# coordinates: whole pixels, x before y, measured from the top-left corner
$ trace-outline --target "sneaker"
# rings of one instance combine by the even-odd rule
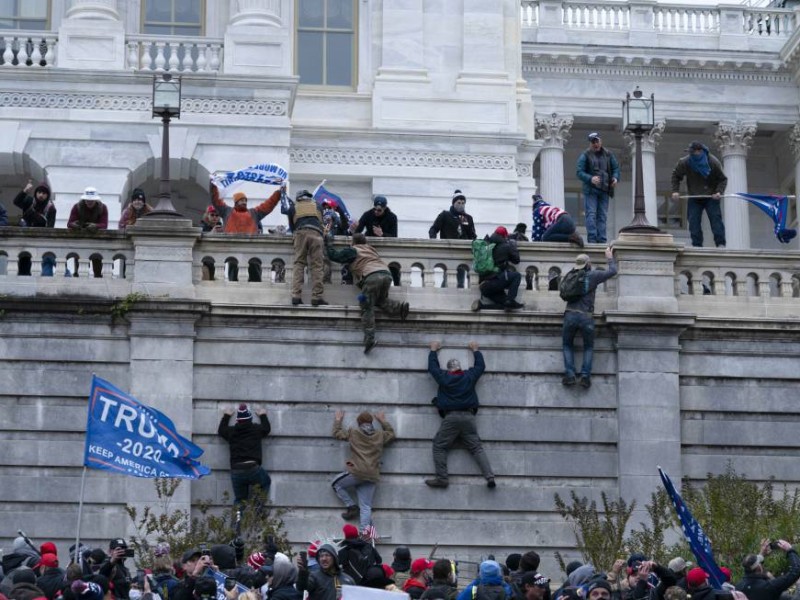
[[[724,249],[726,248],[726,244],[719,244],[715,247],[719,248]]]
[[[496,487],[496,482],[494,478],[493,477],[487,479],[487,487],[490,489],[495,489]]]
[[[474,312],[478,312],[482,307],[482,305],[480,299],[476,299],[472,304],[471,307],[471,311]]]
[[[578,247],[583,248],[585,244],[581,236],[577,232],[573,232],[573,233],[569,235],[568,241],[573,244],[577,245]]]
[[[574,386],[576,383],[576,378],[573,376],[566,376],[566,375],[562,377],[562,385],[567,386]]]
[[[434,478],[424,480],[425,484],[430,487],[435,488],[447,488],[449,484],[449,480],[445,478],[436,477]]]
[[[292,305],[303,305],[302,298],[297,297],[293,297],[291,301]]]
[[[520,303],[515,300],[506,300],[504,307],[507,310],[514,310],[524,308],[525,305],[522,303]]]
[[[376,339],[372,339],[367,341],[366,341],[364,345],[364,354],[368,354],[378,343]]]
[[[401,304],[400,313],[400,319],[402,320],[406,320],[409,313],[410,307],[408,302],[404,302]]]
[[[587,389],[591,387],[591,377],[587,375],[582,375],[579,382],[582,387]]]
[[[317,306],[324,306],[329,305],[329,303],[320,297],[319,299],[312,299],[311,304],[316,307]]]
[[[354,520],[358,518],[360,514],[360,510],[358,506],[354,505],[352,506],[348,506],[345,512],[341,513],[342,518],[347,521]]]

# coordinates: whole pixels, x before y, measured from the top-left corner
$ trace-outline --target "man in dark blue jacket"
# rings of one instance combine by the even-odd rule
[[[434,403],[443,419],[439,429],[433,441],[433,458],[436,474],[434,478],[424,480],[426,485],[436,488],[445,488],[449,485],[447,465],[447,454],[450,447],[460,438],[477,462],[490,489],[496,486],[493,472],[477,431],[476,418],[479,402],[475,389],[476,383],[485,370],[484,360],[476,341],[469,342],[468,347],[473,353],[474,366],[466,371],[462,370],[459,360],[452,358],[447,362],[447,372],[440,368],[437,351],[441,348],[441,342],[435,341],[430,344],[428,370],[439,386]]]

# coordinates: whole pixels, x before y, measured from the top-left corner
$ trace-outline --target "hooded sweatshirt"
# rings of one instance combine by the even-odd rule
[[[319,555],[326,552],[333,557],[333,565],[328,571],[320,570],[312,572],[304,570],[299,573],[297,584],[297,589],[302,592],[308,591],[308,600],[337,600],[342,597],[342,585],[356,585],[349,575],[342,573],[338,561],[337,553],[334,547],[329,544],[324,544],[317,550],[317,558],[319,562]]]
[[[479,577],[472,582],[457,596],[457,600],[472,600],[474,596],[477,600],[481,595],[498,600],[513,598],[513,590],[509,584],[503,580],[503,576],[502,569],[497,561],[487,560],[480,563]],[[473,592],[474,587],[480,588]]]
[[[50,188],[43,183],[36,187],[32,196],[28,195],[22,191],[14,198],[13,203],[22,210],[25,226],[32,227],[54,227],[56,218],[56,208],[52,201],[52,194]],[[45,192],[47,195],[43,201],[39,202],[36,197],[39,191]]]
[[[395,432],[389,423],[385,420],[381,422],[382,430],[374,430],[370,435],[359,427],[344,429],[342,423],[342,419],[335,419],[333,427],[333,438],[350,442],[350,454],[346,463],[347,471],[360,479],[373,482],[378,482],[380,478],[380,461],[384,446],[395,439]]]
[[[276,560],[273,565],[273,573],[271,582],[269,587],[268,600],[302,600],[303,594],[295,586],[298,575],[297,567],[289,561],[281,560]]]

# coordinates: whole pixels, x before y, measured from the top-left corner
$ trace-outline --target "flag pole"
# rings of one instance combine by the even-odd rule
[[[322,186],[326,183],[327,179],[323,179],[316,187],[313,193],[312,192],[312,196],[316,196],[317,193]]]
[[[82,472],[77,520],[75,549],[75,555],[74,559],[76,563],[82,567],[82,554],[79,549],[80,539],[80,534],[84,496],[87,468],[85,465]]]

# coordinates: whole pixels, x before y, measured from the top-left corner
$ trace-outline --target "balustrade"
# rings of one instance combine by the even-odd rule
[[[55,62],[57,37],[56,33],[15,31],[0,31],[0,68],[21,67],[53,67]]]
[[[223,40],[208,38],[184,38],[143,35],[130,35],[126,37],[127,51],[127,64],[129,68],[136,70],[159,72],[163,71],[176,72],[219,72],[222,58]]]

